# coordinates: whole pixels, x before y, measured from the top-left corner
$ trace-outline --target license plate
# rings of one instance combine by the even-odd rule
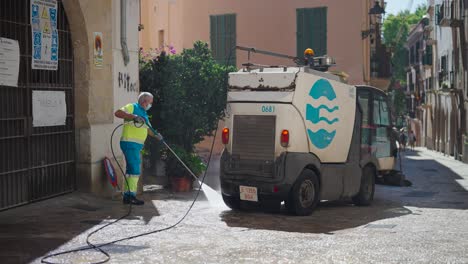
[[[240,190],[240,198],[241,200],[258,202],[257,189],[256,187],[243,186],[239,186]]]

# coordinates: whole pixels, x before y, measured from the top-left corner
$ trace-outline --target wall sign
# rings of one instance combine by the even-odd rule
[[[0,37],[0,85],[18,87],[18,80],[20,60],[20,52],[19,45],[18,41],[10,39]]]
[[[49,70],[57,70],[58,66],[58,43],[59,43],[57,27],[57,0],[31,0],[31,12],[30,17],[32,36],[32,69]]]
[[[65,91],[42,91],[32,90],[33,120],[33,127],[55,126],[66,125],[66,116],[67,112],[66,108]]]
[[[118,84],[119,88],[122,88],[128,92],[137,92],[137,84],[134,78],[132,78],[130,74],[126,73],[119,72],[118,75]]]
[[[94,64],[96,68],[102,68],[103,66],[103,41],[102,32],[94,32]]]

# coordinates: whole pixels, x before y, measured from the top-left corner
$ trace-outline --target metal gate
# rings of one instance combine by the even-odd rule
[[[0,0],[0,37],[18,40],[20,48],[20,67],[18,87],[0,86],[0,210],[65,193],[75,190],[75,162],[74,121],[73,57],[71,35],[67,18],[60,0],[57,7],[57,26],[59,38],[59,62],[57,71],[39,70],[32,70],[31,65],[32,41],[30,19],[30,0]],[[66,124],[61,126],[33,127],[32,100],[32,91],[64,91],[67,111]]]

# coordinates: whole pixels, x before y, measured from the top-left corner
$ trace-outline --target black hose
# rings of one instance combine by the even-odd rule
[[[102,261],[95,263],[98,264],[105,263],[110,260],[110,256],[108,253],[101,249],[102,245],[98,246],[95,245],[88,240],[92,237],[91,236],[109,226],[116,223],[121,220],[127,217],[131,214],[132,210],[132,204],[130,203],[126,214],[120,217],[114,221],[107,224],[93,231],[87,235],[86,242],[88,245],[88,247],[79,248],[71,250],[56,253],[45,256],[41,261],[42,263],[55,264],[54,262],[45,261],[46,259],[66,254],[82,251],[86,250],[93,249],[101,253],[106,256],[106,259]],[[124,125],[120,124],[120,125],[116,126],[111,134],[110,143],[111,150],[113,157],[117,164],[125,180],[125,184],[127,185],[127,190],[129,187],[126,175],[122,167],[118,161],[115,154],[113,147],[113,137],[118,128]]]
[[[130,215],[132,211],[132,207],[131,202],[127,213],[116,220],[101,227],[88,234],[87,237],[86,242],[88,246],[82,247],[47,255],[41,259],[41,263],[54,264],[58,264],[58,263],[47,261],[47,259],[63,255],[92,249],[97,251],[106,256],[106,259],[96,262],[90,264],[100,264],[108,262],[111,258],[109,253],[102,249],[102,247],[108,246],[116,243],[133,239],[144,236],[169,230],[176,227],[178,225],[186,218],[192,209],[196,202],[202,189],[208,169],[210,164],[215,142],[219,126],[219,120],[216,125],[216,128],[212,142],[207,164],[206,169],[203,175],[200,185],[192,202],[185,214],[174,224],[167,227],[127,237],[96,245],[90,242],[89,240],[91,236],[107,227],[116,223]],[[117,159],[113,149],[113,137],[117,129],[124,125],[120,123],[113,131],[111,135],[110,143],[112,155],[124,177],[128,190],[129,186],[126,176],[120,164]],[[229,64],[232,53],[235,49],[235,47],[230,50],[230,51],[226,65],[226,68]]]
[[[219,125],[217,124],[208,159],[207,166],[198,189],[195,197],[185,214],[174,224],[168,227],[147,232],[115,240],[105,243],[96,245],[89,241],[92,235],[93,235],[107,227],[114,224],[127,217],[131,214],[132,210],[132,204],[129,205],[129,209],[127,213],[116,220],[101,227],[88,234],[86,241],[88,246],[60,252],[48,255],[41,259],[41,263],[54,264],[58,264],[55,262],[46,261],[50,258],[72,253],[93,249],[101,253],[107,258],[98,262],[94,262],[93,264],[99,264],[108,262],[110,259],[110,254],[101,248],[107,246],[120,242],[133,239],[144,236],[157,233],[171,229],[175,227],[185,220],[185,219],[192,209],[194,205],[197,200],[202,189],[209,166],[211,159],[218,128]],[[114,158],[119,168],[123,174],[128,188],[127,179],[123,170],[120,164],[116,158],[113,148],[112,139],[114,135],[116,130],[124,124],[120,124],[122,125],[117,126],[112,133],[111,140],[111,151]]]

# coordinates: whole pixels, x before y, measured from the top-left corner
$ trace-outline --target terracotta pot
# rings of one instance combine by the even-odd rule
[[[171,178],[171,183],[172,191],[175,192],[188,192],[192,190],[192,180],[188,178],[184,177],[175,177]]]

